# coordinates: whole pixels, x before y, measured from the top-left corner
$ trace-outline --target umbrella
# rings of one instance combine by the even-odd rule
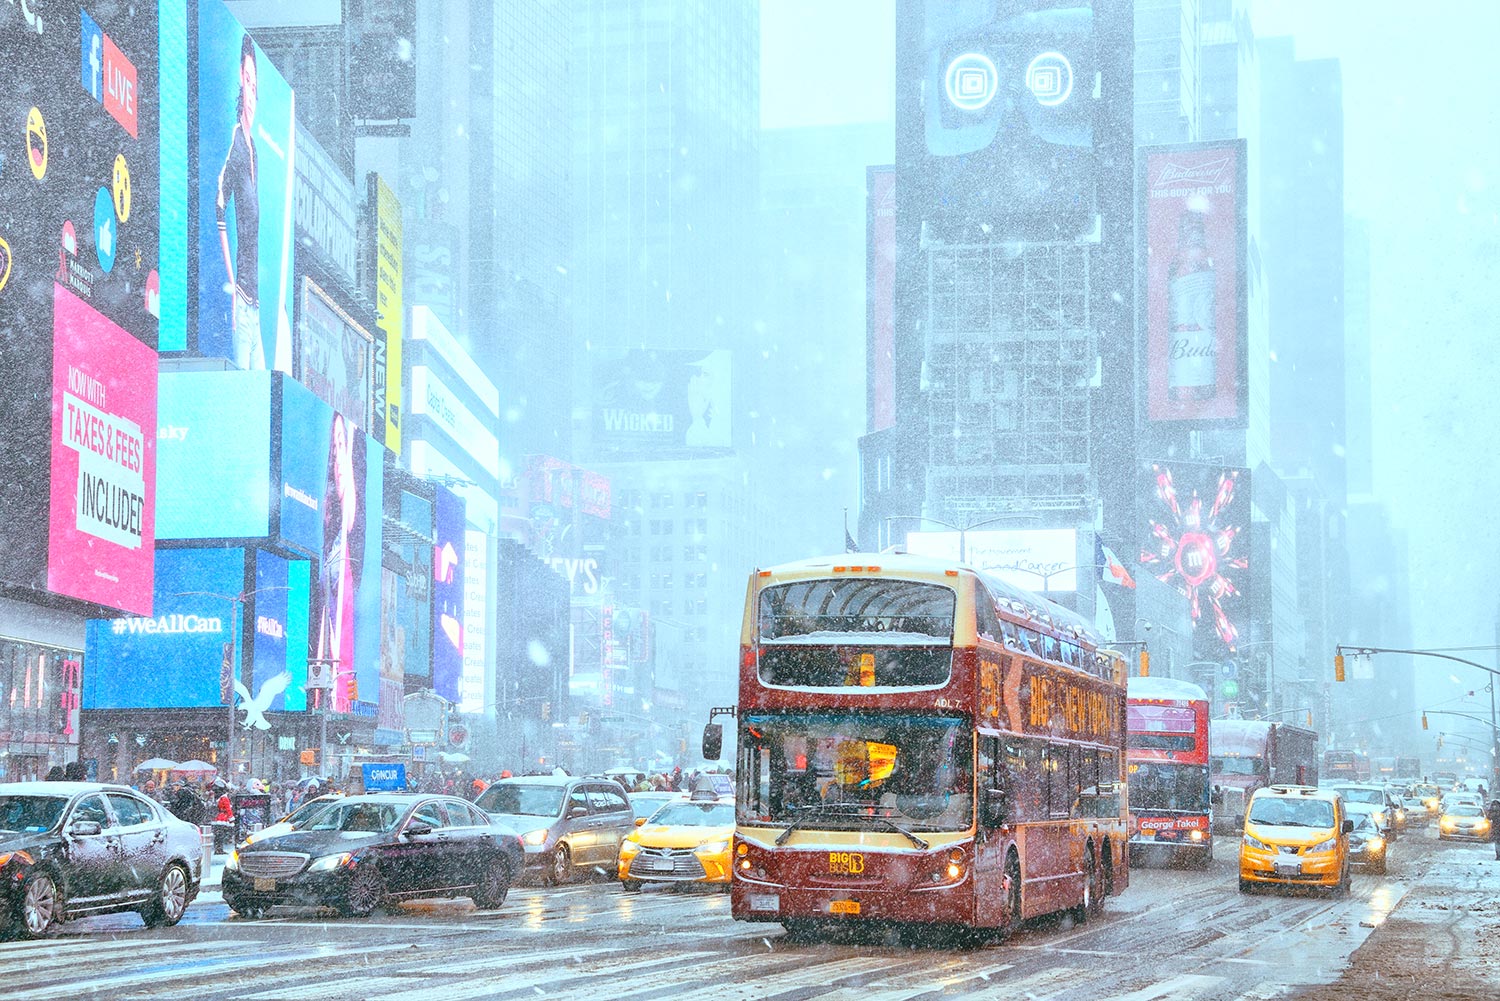
[[[192,759],[173,766],[170,770],[175,773],[194,774],[208,774],[217,772],[215,766],[197,759]]]
[[[163,758],[150,758],[140,763],[135,767],[134,771],[147,771],[168,770],[175,769],[179,767],[177,762]]]
[[[464,763],[470,760],[469,756],[460,752],[440,752],[440,757],[443,762],[448,763]]]

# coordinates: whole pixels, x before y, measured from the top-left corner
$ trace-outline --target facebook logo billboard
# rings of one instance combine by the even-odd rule
[[[241,646],[240,597],[245,589],[245,550],[239,549],[166,549],[155,552],[154,616],[88,621],[82,707],[86,709],[191,708],[227,705],[234,695]]]

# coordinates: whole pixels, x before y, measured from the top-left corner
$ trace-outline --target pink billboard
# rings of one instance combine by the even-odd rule
[[[1147,413],[1149,420],[1242,424],[1246,418],[1247,380],[1246,369],[1245,148],[1243,140],[1142,149],[1139,176],[1145,319],[1144,360]]]
[[[151,614],[153,590],[155,463],[157,412],[157,354],[61,285],[54,285],[54,325],[50,515],[49,520],[48,589],[56,593],[142,615]]]

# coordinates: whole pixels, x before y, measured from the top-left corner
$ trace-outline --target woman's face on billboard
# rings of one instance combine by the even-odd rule
[[[241,60],[240,83],[243,105],[243,113],[245,121],[254,122],[257,107],[258,95],[258,85],[256,63],[253,56],[247,55]]]

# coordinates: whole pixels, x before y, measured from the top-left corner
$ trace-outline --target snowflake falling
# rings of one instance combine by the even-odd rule
[[[1140,562],[1162,582],[1171,585],[1188,598],[1195,630],[1202,618],[1204,598],[1211,608],[1214,629],[1230,651],[1235,651],[1239,631],[1224,610],[1225,603],[1242,595],[1229,575],[1233,570],[1247,570],[1248,558],[1243,554],[1245,525],[1231,523],[1237,520],[1235,498],[1241,470],[1227,469],[1220,472],[1217,491],[1206,514],[1196,488],[1185,503],[1180,503],[1170,468],[1153,466],[1156,496],[1164,510],[1150,520],[1150,541],[1142,550]]]

